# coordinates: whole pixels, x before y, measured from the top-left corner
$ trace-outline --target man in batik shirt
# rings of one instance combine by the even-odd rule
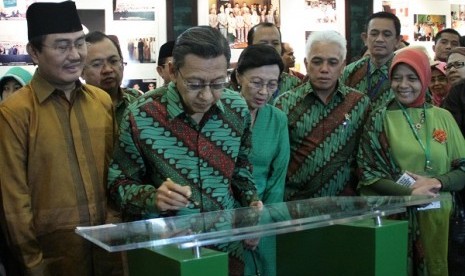
[[[243,206],[261,206],[252,177],[249,153],[251,149],[250,116],[246,102],[237,92],[223,89],[229,85],[227,70],[231,54],[228,43],[219,30],[205,26],[189,28],[177,39],[173,52],[173,62],[168,64],[172,81],[169,85],[147,93],[134,104],[130,105],[120,126],[120,137],[109,172],[109,183],[110,195],[131,219],[178,215],[227,209]],[[215,245],[217,249],[229,252],[230,275],[243,274],[242,247],[240,241],[227,244]],[[211,226],[217,228],[232,221],[219,221]]]
[[[247,39],[248,45],[262,44],[266,44],[274,47],[280,56],[282,55],[282,49],[281,34],[277,26],[272,23],[267,22],[263,22],[251,28],[247,35]],[[269,102],[273,102],[277,97],[285,92],[290,90],[300,85],[302,81],[297,77],[284,72],[281,75],[280,81],[278,89],[272,96]]]
[[[276,99],[276,106],[281,109],[287,114],[291,151],[291,156],[286,179],[285,196],[286,201],[326,196],[354,195],[357,182],[354,176],[355,159],[361,130],[369,109],[369,100],[367,96],[348,87],[338,81],[343,69],[346,55],[346,40],[336,31],[312,32],[307,42],[305,62],[309,80],[295,89],[285,93]]]
[[[346,85],[367,94],[371,100],[371,104],[373,109],[383,105],[394,97],[390,90],[390,84],[388,78],[388,71],[397,45],[401,39],[400,31],[401,27],[398,17],[391,13],[385,12],[378,12],[369,17],[366,24],[367,28],[366,32],[362,33],[362,37],[367,47],[370,54],[363,58],[348,65],[345,69],[341,78],[342,82]]]
[[[110,37],[99,31],[94,31],[86,35],[86,39],[88,52],[85,65],[82,74],[82,78],[89,84],[96,86],[107,92],[110,96],[114,105],[117,124],[121,122],[124,111],[130,103],[136,100],[141,94],[136,90],[128,88],[121,88],[123,78],[124,64],[120,46]]]

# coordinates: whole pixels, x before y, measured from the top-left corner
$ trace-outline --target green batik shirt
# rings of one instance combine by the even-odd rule
[[[251,149],[250,114],[245,100],[236,92],[225,89],[219,101],[206,112],[198,125],[184,110],[183,102],[173,82],[166,86],[146,93],[129,106],[120,125],[120,134],[109,170],[108,183],[110,199],[118,205],[122,210],[124,220],[134,220],[162,216],[170,216],[237,208],[243,206],[247,206],[258,198],[252,175],[252,166],[249,160]],[[160,214],[155,206],[155,197],[158,187],[168,178],[178,184],[191,187],[192,194],[188,206],[178,211],[171,211]],[[195,232],[209,232],[229,229],[236,223],[235,219],[226,213],[208,221],[195,219],[187,221],[182,230],[189,230]],[[240,241],[221,244],[214,244],[214,248],[229,253],[230,262],[243,262],[242,245]]]
[[[280,95],[284,94],[286,92],[295,88],[301,84],[302,83],[300,79],[295,76],[289,74],[285,72],[284,71],[281,75],[278,90],[275,91],[270,99],[268,103],[272,104],[276,98]]]
[[[355,195],[356,180],[353,173],[357,149],[362,127],[369,110],[369,98],[365,95],[339,83],[337,90],[333,93],[328,103],[324,104],[313,90],[309,81],[297,88],[282,95],[276,101],[276,106],[285,112],[288,117],[288,124],[291,154],[286,180],[285,200],[294,200],[326,196]]]
[[[118,127],[123,117],[125,111],[129,104],[136,100],[141,94],[135,90],[133,89],[126,89],[120,88],[120,92],[122,96],[122,100],[118,102],[116,106],[115,107],[115,114]]]
[[[392,58],[385,64],[378,68],[372,63],[370,57],[365,57],[346,66],[341,77],[341,82],[348,86],[369,96],[372,110],[384,105],[395,97],[394,96],[390,89],[390,83],[388,74],[392,59]]]
[[[170,83],[169,87],[162,87],[145,94],[129,106],[120,125],[120,136],[109,171],[108,181],[110,196],[122,209],[124,213],[136,218],[145,218],[158,216],[155,206],[155,194],[158,187],[168,178],[178,184],[190,186],[192,191],[191,204],[184,209],[170,215],[177,215],[185,213],[213,211],[221,209],[229,209],[241,206],[248,206],[250,202],[257,200],[256,190],[252,176],[252,167],[249,161],[249,154],[251,150],[250,115],[245,101],[237,92],[225,90],[221,98],[204,116],[199,125],[184,111],[182,102],[174,83]]]

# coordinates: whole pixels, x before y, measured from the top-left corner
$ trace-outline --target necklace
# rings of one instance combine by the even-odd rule
[[[416,123],[414,125],[417,130],[420,130],[425,122],[425,114],[423,110],[420,114],[420,120]]]

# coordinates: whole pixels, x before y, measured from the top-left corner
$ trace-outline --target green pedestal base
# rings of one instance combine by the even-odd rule
[[[174,246],[166,246],[166,247],[154,249],[143,249],[131,250],[127,252],[128,257],[129,275],[132,276],[158,275],[169,276],[188,276],[209,275],[228,276],[228,256],[226,253],[203,248],[200,249],[201,258],[196,259],[192,249],[180,249]]]
[[[395,275],[400,276],[407,274],[407,252],[408,222],[402,221],[382,220],[383,226],[374,226],[374,221],[370,219],[342,225],[337,225],[287,234],[277,236],[277,269],[278,275],[294,275],[333,275],[380,276],[384,275],[389,276]]]

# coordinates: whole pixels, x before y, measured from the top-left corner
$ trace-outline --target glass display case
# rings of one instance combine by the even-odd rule
[[[250,207],[219,211],[153,219],[116,224],[111,224],[89,227],[77,227],[76,233],[110,252],[122,251],[140,248],[150,248],[168,245],[175,245],[181,248],[192,248],[197,249],[201,246],[293,232],[356,221],[369,218],[374,218],[373,223],[379,226],[383,223],[381,217],[402,212],[409,206],[424,205],[434,201],[439,201],[440,198],[413,196],[398,197],[392,196],[386,197],[325,197],[266,205],[261,208]],[[194,250],[198,256],[200,250]]]

